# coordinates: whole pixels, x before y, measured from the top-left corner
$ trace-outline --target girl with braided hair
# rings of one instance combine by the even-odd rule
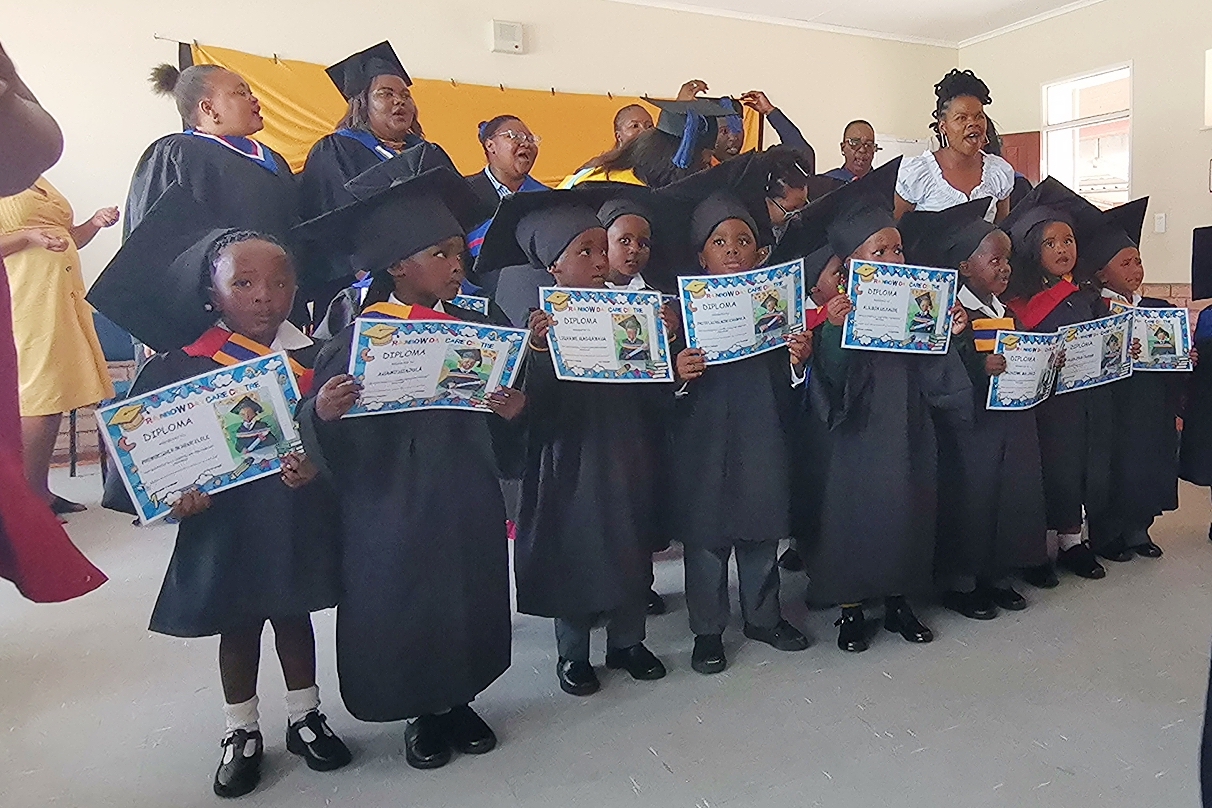
[[[1009,199],[1014,187],[1014,170],[1005,160],[983,150],[988,144],[988,121],[983,108],[993,102],[988,86],[970,70],[952,69],[935,87],[936,105],[931,126],[938,138],[941,148],[935,152],[928,151],[902,162],[897,182],[896,218],[911,210],[938,211],[979,198],[990,198],[987,220],[998,223],[1009,214]]]

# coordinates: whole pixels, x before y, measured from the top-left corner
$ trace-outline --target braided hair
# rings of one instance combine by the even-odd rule
[[[941,132],[940,123],[945,116],[950,103],[956,98],[968,96],[976,98],[982,105],[992,104],[992,99],[988,86],[970,70],[953,69],[948,73],[935,86],[936,106],[930,127],[939,137],[941,141],[944,137]]]
[[[206,253],[206,263],[212,284],[220,262],[225,252],[234,245],[252,241],[262,241],[276,246],[289,256],[289,252],[283,244],[274,236],[256,231],[235,229],[227,232],[215,240]]]

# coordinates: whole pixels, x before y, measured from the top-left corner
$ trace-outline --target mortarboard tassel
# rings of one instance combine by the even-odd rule
[[[686,120],[681,142],[678,150],[673,158],[674,165],[682,169],[688,168],[691,162],[691,156],[699,134],[707,132],[706,118],[690,110],[686,115]]]

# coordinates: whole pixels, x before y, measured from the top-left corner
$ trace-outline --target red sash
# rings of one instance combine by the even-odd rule
[[[387,302],[381,302],[366,307],[361,313],[361,317],[372,317],[376,316],[402,320],[439,320],[458,321],[459,318],[425,307]]]
[[[1069,280],[1061,280],[1051,288],[1037,294],[1028,300],[1021,298],[1007,301],[1006,305],[1026,329],[1034,329],[1055,310],[1055,308],[1072,294],[1078,291],[1078,287]]]
[[[182,349],[189,356],[209,358],[226,367],[273,353],[273,350],[245,336],[214,326],[192,344]],[[315,373],[288,356],[289,363],[302,395],[306,396],[310,393]]]
[[[818,308],[805,311],[805,331],[812,331],[827,321],[828,317],[827,309],[824,305]]]

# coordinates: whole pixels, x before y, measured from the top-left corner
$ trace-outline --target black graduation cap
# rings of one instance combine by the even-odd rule
[[[87,296],[90,304],[141,342],[157,351],[175,350],[189,344],[216,323],[218,316],[208,308],[209,267],[206,259],[214,242],[233,229],[214,229],[210,212],[175,182],[161,196],[131,233],[93,285]]]
[[[259,414],[264,411],[260,404],[250,396],[246,395],[237,402],[231,409],[232,414],[240,415],[242,410],[248,408],[253,410],[255,414]]]
[[[681,144],[673,162],[682,169],[690,166],[697,151],[714,147],[718,133],[718,119],[741,115],[743,109],[740,103],[730,98],[711,98],[701,97],[688,101],[671,101],[646,98],[642,99],[657,107],[660,111],[656,125],[657,130],[680,138]]]
[[[1094,272],[1104,268],[1122,249],[1139,247],[1149,197],[1143,197],[1103,212],[1102,226],[1092,232],[1080,246],[1079,254],[1085,264]]]
[[[357,199],[365,199],[383,191],[392,186],[411,179],[434,168],[445,168],[453,172],[459,173],[447,153],[437,144],[425,141],[402,151],[393,158],[380,162],[346,182],[344,187]]]
[[[626,215],[634,215],[646,219],[652,228],[654,218],[651,208],[641,200],[631,197],[615,196],[602,204],[598,209],[597,216],[603,227],[608,228],[618,219]]]
[[[482,360],[482,354],[480,349],[476,348],[463,348],[459,349],[456,349],[456,353],[462,358],[475,360],[478,365]]]
[[[1212,298],[1212,226],[1193,229],[1192,245],[1192,265],[1191,269],[1192,285],[1192,300],[1199,300]]]
[[[826,245],[803,257],[804,265],[805,283],[810,290],[814,287],[831,259],[835,257],[834,250],[830,246]]]
[[[349,264],[355,272],[379,272],[420,251],[453,236],[464,236],[477,222],[477,200],[464,179],[456,173],[443,168],[434,168],[410,179],[398,182],[381,192],[329,212],[297,226],[294,231],[301,239],[314,243],[319,249],[349,257]],[[341,267],[341,261],[333,261],[334,266]]]
[[[378,75],[393,75],[401,77],[407,86],[412,86],[412,81],[389,42],[385,41],[353,55],[327,68],[326,72],[338,89],[347,100],[365,91]]]
[[[539,269],[547,269],[575,237],[586,230],[604,226],[596,213],[609,200],[622,199],[644,204],[651,199],[652,192],[645,187],[622,183],[596,182],[582,184],[570,189],[555,190],[516,194],[503,199],[486,233],[473,270],[475,276],[482,278],[488,273],[511,266],[529,265]]]
[[[617,323],[618,325],[625,330],[633,330],[640,331],[642,326],[640,322],[634,315],[630,315]]]
[[[1022,254],[1027,250],[1027,237],[1035,227],[1051,221],[1063,221],[1071,226],[1078,241],[1078,259],[1084,264],[1084,239],[1099,228],[1103,220],[1101,211],[1095,206],[1054,178],[1050,176],[1043,180],[1012,209],[1010,214],[1001,224],[1001,228],[1010,234],[1015,252]]]
[[[895,185],[901,158],[899,157],[870,172],[862,178],[845,184],[805,207],[789,228],[772,260],[782,262],[811,254],[827,244],[839,258],[846,259],[873,234],[884,228],[897,226],[893,217]]]
[[[985,236],[999,228],[984,218],[989,206],[988,199],[980,198],[940,211],[914,211],[906,213],[897,225],[903,239],[905,258],[909,263],[922,266],[958,269],[959,263],[966,260],[977,250]]]

